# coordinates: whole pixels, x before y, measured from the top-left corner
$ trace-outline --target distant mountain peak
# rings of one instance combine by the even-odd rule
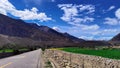
[[[70,33],[65,32],[64,34],[63,32],[63,35],[72,39],[73,39],[74,42],[81,42],[85,41],[85,40],[78,38],[69,34]]]
[[[118,34],[111,39],[111,41],[120,41],[120,33]]]

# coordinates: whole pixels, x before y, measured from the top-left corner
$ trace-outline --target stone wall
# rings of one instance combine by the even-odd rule
[[[100,57],[96,56],[85,55],[81,54],[76,54],[62,51],[58,50],[46,50],[44,54],[46,55],[46,57],[50,59],[56,66],[56,68],[120,68],[120,60],[116,60],[105,58]]]

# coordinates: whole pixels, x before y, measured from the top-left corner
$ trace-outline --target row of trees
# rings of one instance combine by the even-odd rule
[[[0,47],[0,51],[1,49],[4,53],[6,49],[14,50],[13,51],[14,54],[18,54],[22,51],[19,50],[23,49],[23,51],[31,51],[39,48],[41,47],[37,45],[31,46],[33,45],[29,45],[23,46],[25,45],[13,44],[10,43],[6,44]]]

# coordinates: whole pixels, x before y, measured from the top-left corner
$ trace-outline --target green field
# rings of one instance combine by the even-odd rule
[[[104,49],[106,48],[97,50],[94,49],[86,48],[80,48],[74,47],[72,48],[60,48],[60,50],[61,50],[74,53],[78,53],[83,54],[92,55],[104,57],[114,59],[120,59],[120,49],[116,49],[108,48]]]

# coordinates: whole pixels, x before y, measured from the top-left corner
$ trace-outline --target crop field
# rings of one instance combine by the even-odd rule
[[[99,56],[107,58],[116,59],[120,59],[120,49],[110,48],[106,48],[95,50],[96,49],[84,48],[71,47],[69,48],[61,48],[58,50],[62,50],[68,52],[76,53],[83,54],[92,55]]]

